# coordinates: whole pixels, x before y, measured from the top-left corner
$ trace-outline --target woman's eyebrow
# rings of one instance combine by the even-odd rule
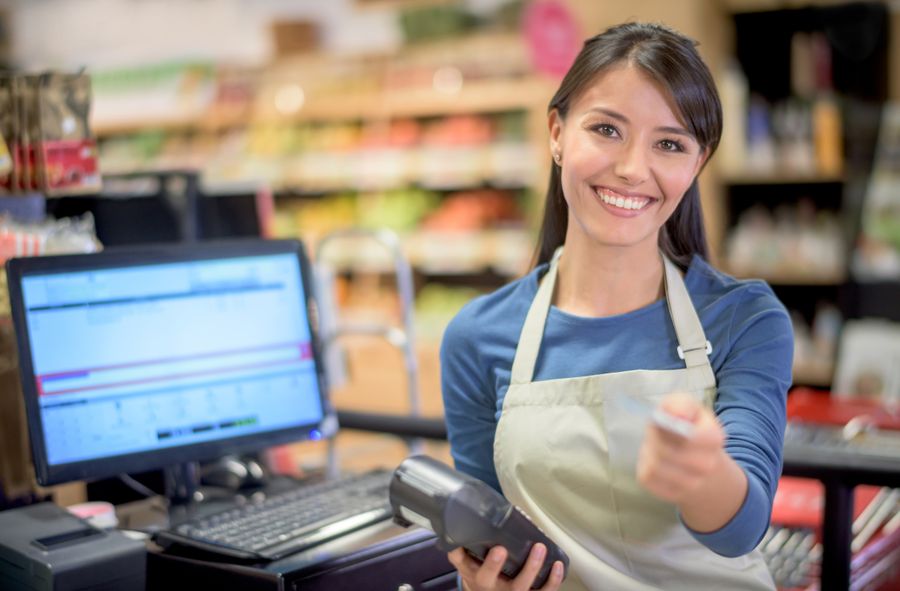
[[[685,129],[680,127],[662,126],[655,129],[662,132],[680,135],[687,137],[691,139],[695,139],[693,134]]]
[[[603,114],[609,117],[620,121],[627,124],[630,123],[628,118],[622,114],[612,110],[600,107],[593,107],[588,110],[589,113],[594,112]]]

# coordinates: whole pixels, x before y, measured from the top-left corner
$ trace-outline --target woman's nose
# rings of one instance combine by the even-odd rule
[[[614,169],[615,174],[625,182],[630,185],[638,185],[646,179],[649,173],[646,151],[636,142],[629,142],[625,144],[616,161]]]

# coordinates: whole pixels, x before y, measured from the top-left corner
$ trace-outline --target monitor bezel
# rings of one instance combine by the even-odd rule
[[[226,455],[258,452],[273,446],[307,440],[317,436],[329,436],[336,427],[336,415],[329,403],[318,332],[313,276],[303,243],[293,239],[249,239],[188,243],[114,247],[96,253],[17,258],[9,259],[6,264],[11,313],[18,347],[19,372],[33,463],[38,484],[45,486],[75,481],[88,481],[111,477],[123,473],[135,473],[164,468],[184,463],[209,461]],[[30,349],[30,339],[22,290],[22,279],[29,276],[97,269],[105,269],[242,257],[264,256],[275,254],[290,254],[298,258],[306,313],[322,411],[322,421],[288,428],[217,440],[54,465],[48,462],[44,437],[44,431]]]

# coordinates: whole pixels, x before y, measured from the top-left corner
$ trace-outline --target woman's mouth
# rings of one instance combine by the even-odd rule
[[[612,208],[620,210],[624,213],[641,211],[656,199],[644,196],[625,196],[605,188],[599,187],[594,188],[595,193],[602,202]]]

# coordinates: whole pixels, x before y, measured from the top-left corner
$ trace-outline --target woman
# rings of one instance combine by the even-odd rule
[[[550,103],[549,121],[552,168],[536,266],[528,275],[467,305],[448,327],[441,350],[443,397],[452,452],[457,468],[491,484],[527,513],[570,556],[571,565],[564,583],[559,564],[544,589],[771,589],[775,588],[756,546],[766,530],[781,464],[786,394],[790,383],[793,342],[789,316],[764,282],[735,280],[709,266],[696,178],[715,150],[721,134],[721,108],[712,77],[690,40],[663,26],[625,23],[588,40]],[[545,550],[536,545],[523,571],[512,581],[498,574],[507,551],[495,546],[482,565],[459,549],[449,554],[467,590],[529,589]],[[653,410],[691,425],[683,434],[650,417]]]

